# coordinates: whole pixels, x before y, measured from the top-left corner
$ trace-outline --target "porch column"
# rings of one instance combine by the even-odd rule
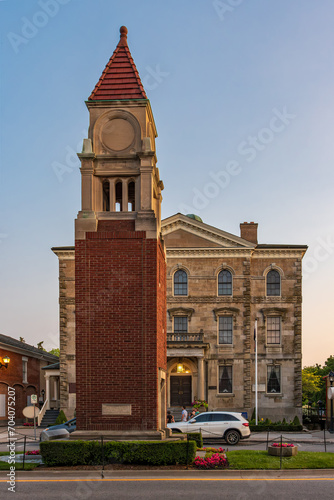
[[[109,179],[109,198],[110,208],[110,212],[114,212],[115,210],[115,179],[111,178],[113,179]]]
[[[48,373],[46,371],[45,375],[46,383],[46,390],[47,408],[49,411],[50,407],[50,377]]]
[[[198,360],[198,398],[202,400],[204,400],[204,359],[202,358],[197,358]]]
[[[58,383],[57,378],[54,378],[54,389],[53,393],[54,395],[53,399],[56,400],[58,400]]]
[[[123,179],[122,180],[122,211],[127,212],[128,210],[128,184],[127,180]]]

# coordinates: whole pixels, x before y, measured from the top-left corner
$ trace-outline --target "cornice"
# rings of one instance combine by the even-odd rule
[[[64,260],[74,260],[75,258],[75,248],[74,246],[72,247],[52,247],[51,250],[56,254],[59,259]]]
[[[230,248],[186,248],[188,249],[182,248],[170,248],[166,247],[167,258],[203,258],[236,257],[251,258],[252,254],[252,250],[250,247],[249,249],[242,247]]]
[[[280,249],[276,248],[272,248],[260,249],[256,248],[252,254],[252,258],[260,258],[262,259],[266,257],[270,257],[271,258],[276,256],[283,258],[285,257],[290,258],[302,258],[304,255],[306,250],[302,248],[301,249],[291,248],[284,248]]]
[[[188,221],[181,219],[186,216],[179,216],[180,218],[167,223],[162,220],[162,235],[165,236],[179,229],[183,229],[195,235],[202,237],[207,240],[225,246],[228,248],[239,248],[243,249],[248,248],[254,248],[255,245],[234,235],[227,233],[218,229],[209,227],[192,219]]]

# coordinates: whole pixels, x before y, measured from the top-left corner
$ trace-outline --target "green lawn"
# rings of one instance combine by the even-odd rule
[[[268,451],[237,450],[239,451],[230,451],[226,453],[229,463],[230,469],[246,470],[249,469],[280,469],[280,458],[268,455]],[[282,469],[315,469],[334,468],[334,453],[316,452],[308,452],[300,451],[296,456],[287,458],[282,458]]]
[[[0,470],[10,470],[11,466],[15,465],[15,470],[22,470],[23,468],[23,464],[21,463],[9,464],[6,460],[5,462],[1,461],[0,462]],[[24,469],[25,470],[31,470],[35,469],[38,465],[39,464],[27,463],[26,462]],[[8,452],[0,452],[0,456],[8,456]],[[16,456],[18,454],[23,454],[23,452],[15,452]],[[29,456],[27,456],[28,460]]]

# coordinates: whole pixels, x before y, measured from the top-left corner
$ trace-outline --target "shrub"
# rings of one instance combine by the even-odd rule
[[[203,440],[201,432],[195,433],[196,432],[192,433],[187,433],[188,439],[188,440],[192,440],[196,442],[197,448],[202,448],[203,446]]]
[[[186,441],[131,441],[121,442],[109,441],[104,443],[103,451],[104,453],[104,463],[117,463],[155,465],[162,465],[187,464],[187,446],[188,448],[188,463],[193,462],[196,454],[196,444],[193,440],[188,442]],[[93,465],[102,464],[102,450],[101,443],[97,441],[79,441],[45,441],[40,443],[40,452],[43,458],[43,462],[48,466],[63,466],[86,465]]]
[[[63,410],[61,410],[58,415],[56,420],[52,425],[51,423],[50,427],[54,425],[59,425],[63,423],[67,422],[67,419],[65,414]]]
[[[295,416],[292,422],[293,425],[301,425],[300,421],[298,417],[299,416]]]

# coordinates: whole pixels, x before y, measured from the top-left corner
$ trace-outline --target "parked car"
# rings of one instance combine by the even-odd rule
[[[76,430],[76,418],[74,418],[62,424],[50,426],[41,432],[40,437],[40,441],[44,441],[56,439],[64,439],[68,438],[70,433]]]
[[[240,439],[244,439],[249,438],[250,434],[249,422],[243,417],[241,413],[234,412],[214,411],[199,414],[193,418],[186,422],[178,422],[166,424],[168,428],[170,428],[174,432],[180,432],[184,433],[191,432],[201,432],[204,439],[205,438],[222,438],[230,445],[234,445],[238,443]]]

